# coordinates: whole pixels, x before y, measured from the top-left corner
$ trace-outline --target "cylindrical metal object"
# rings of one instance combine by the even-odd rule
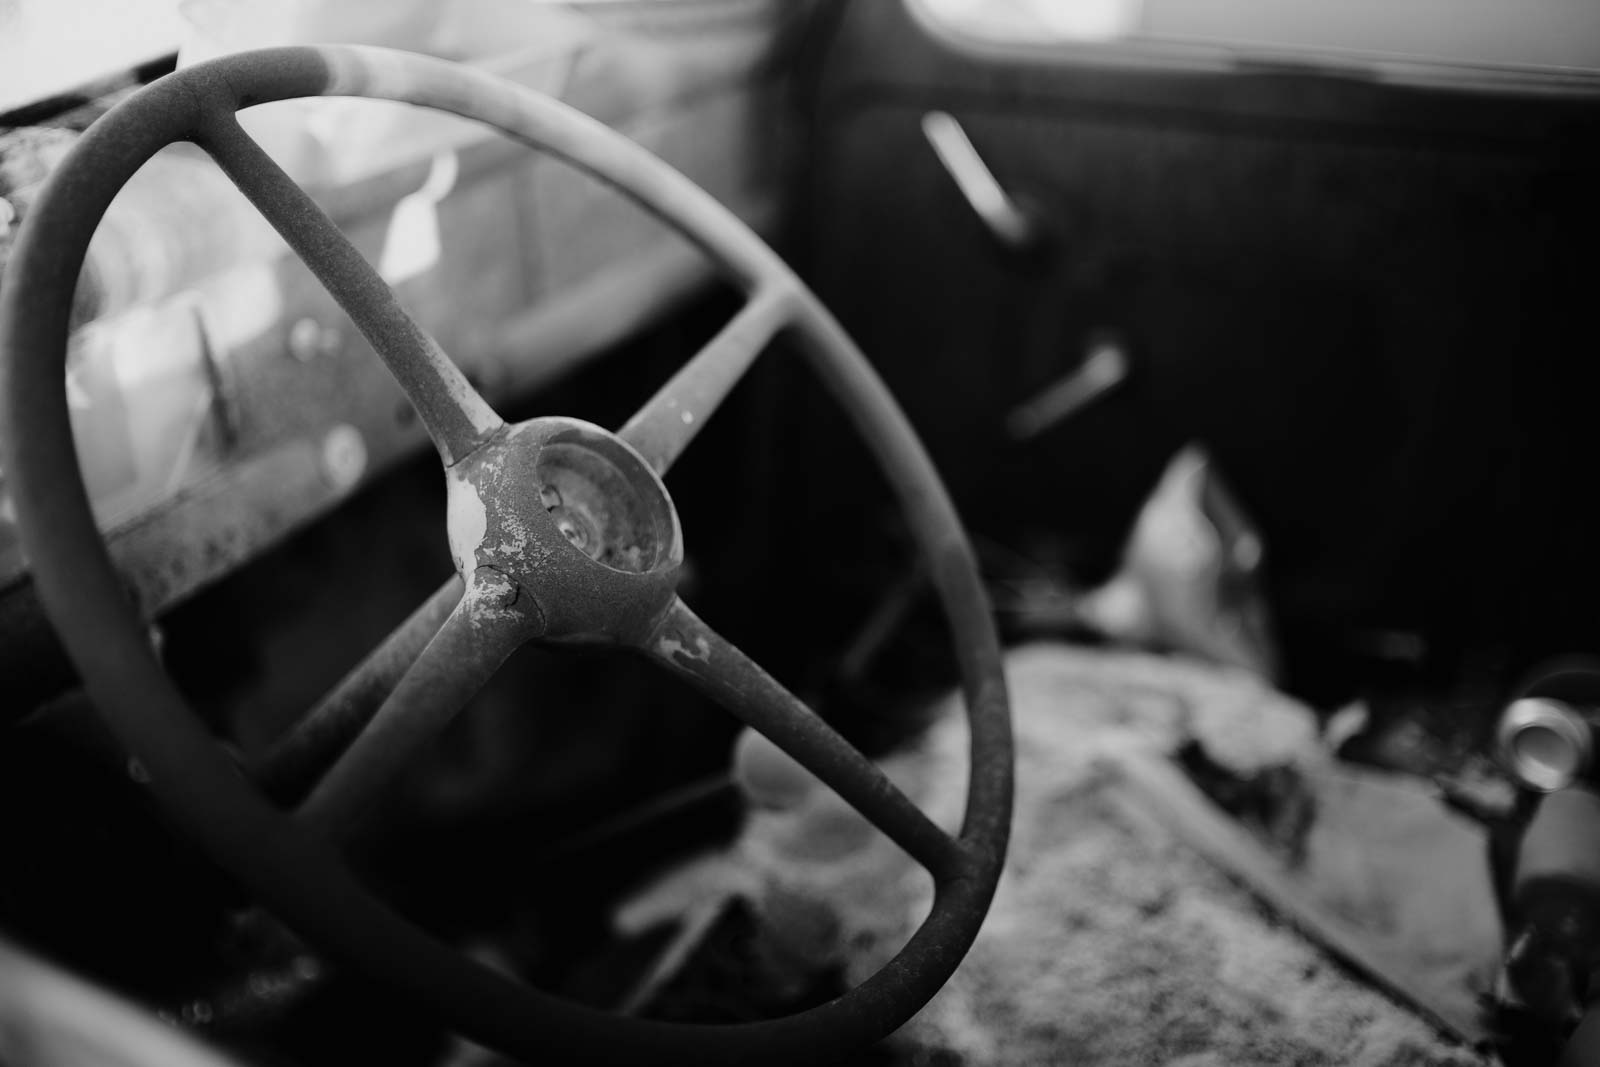
[[[1593,729],[1583,714],[1570,703],[1545,697],[1525,697],[1510,704],[1502,715],[1497,732],[1497,739],[1501,757],[1506,767],[1524,786],[1542,792],[1552,792],[1566,787],[1586,773],[1592,765],[1594,753]]]

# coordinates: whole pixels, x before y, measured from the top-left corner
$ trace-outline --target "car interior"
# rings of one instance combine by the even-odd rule
[[[1580,502],[1599,370],[1586,356],[1600,217],[1600,9],[1556,1],[1329,5],[1320,0],[300,0],[270,7],[229,0],[0,0],[0,1064],[491,1065],[508,1063],[1568,1067],[1600,1063],[1600,574]]]

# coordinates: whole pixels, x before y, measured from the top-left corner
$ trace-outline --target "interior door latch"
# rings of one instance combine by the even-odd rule
[[[1006,192],[978,153],[964,129],[954,117],[944,111],[930,111],[923,116],[922,127],[926,139],[968,203],[994,238],[1004,247],[1016,253],[1035,250],[1042,240],[1043,231],[1037,220]]]

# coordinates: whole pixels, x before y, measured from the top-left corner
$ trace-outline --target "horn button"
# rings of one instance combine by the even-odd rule
[[[447,470],[449,544],[457,570],[468,583],[505,589],[508,578],[515,586],[503,605],[528,613],[537,633],[552,639],[623,641],[649,628],[673,602],[682,553],[680,521],[664,484],[639,453],[612,433],[578,419],[546,417],[511,426]]]

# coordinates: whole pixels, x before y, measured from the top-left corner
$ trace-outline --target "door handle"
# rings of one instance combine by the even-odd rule
[[[1005,421],[1012,440],[1021,441],[1033,438],[1070,417],[1125,381],[1131,369],[1125,346],[1114,334],[1102,334],[1093,340],[1083,362],[1011,411]]]
[[[1041,237],[1041,227],[1003,188],[979,154],[963,128],[954,117],[944,111],[932,111],[924,114],[921,125],[925,137],[969,205],[995,239],[1003,246],[1014,251],[1028,251],[1037,245]]]

